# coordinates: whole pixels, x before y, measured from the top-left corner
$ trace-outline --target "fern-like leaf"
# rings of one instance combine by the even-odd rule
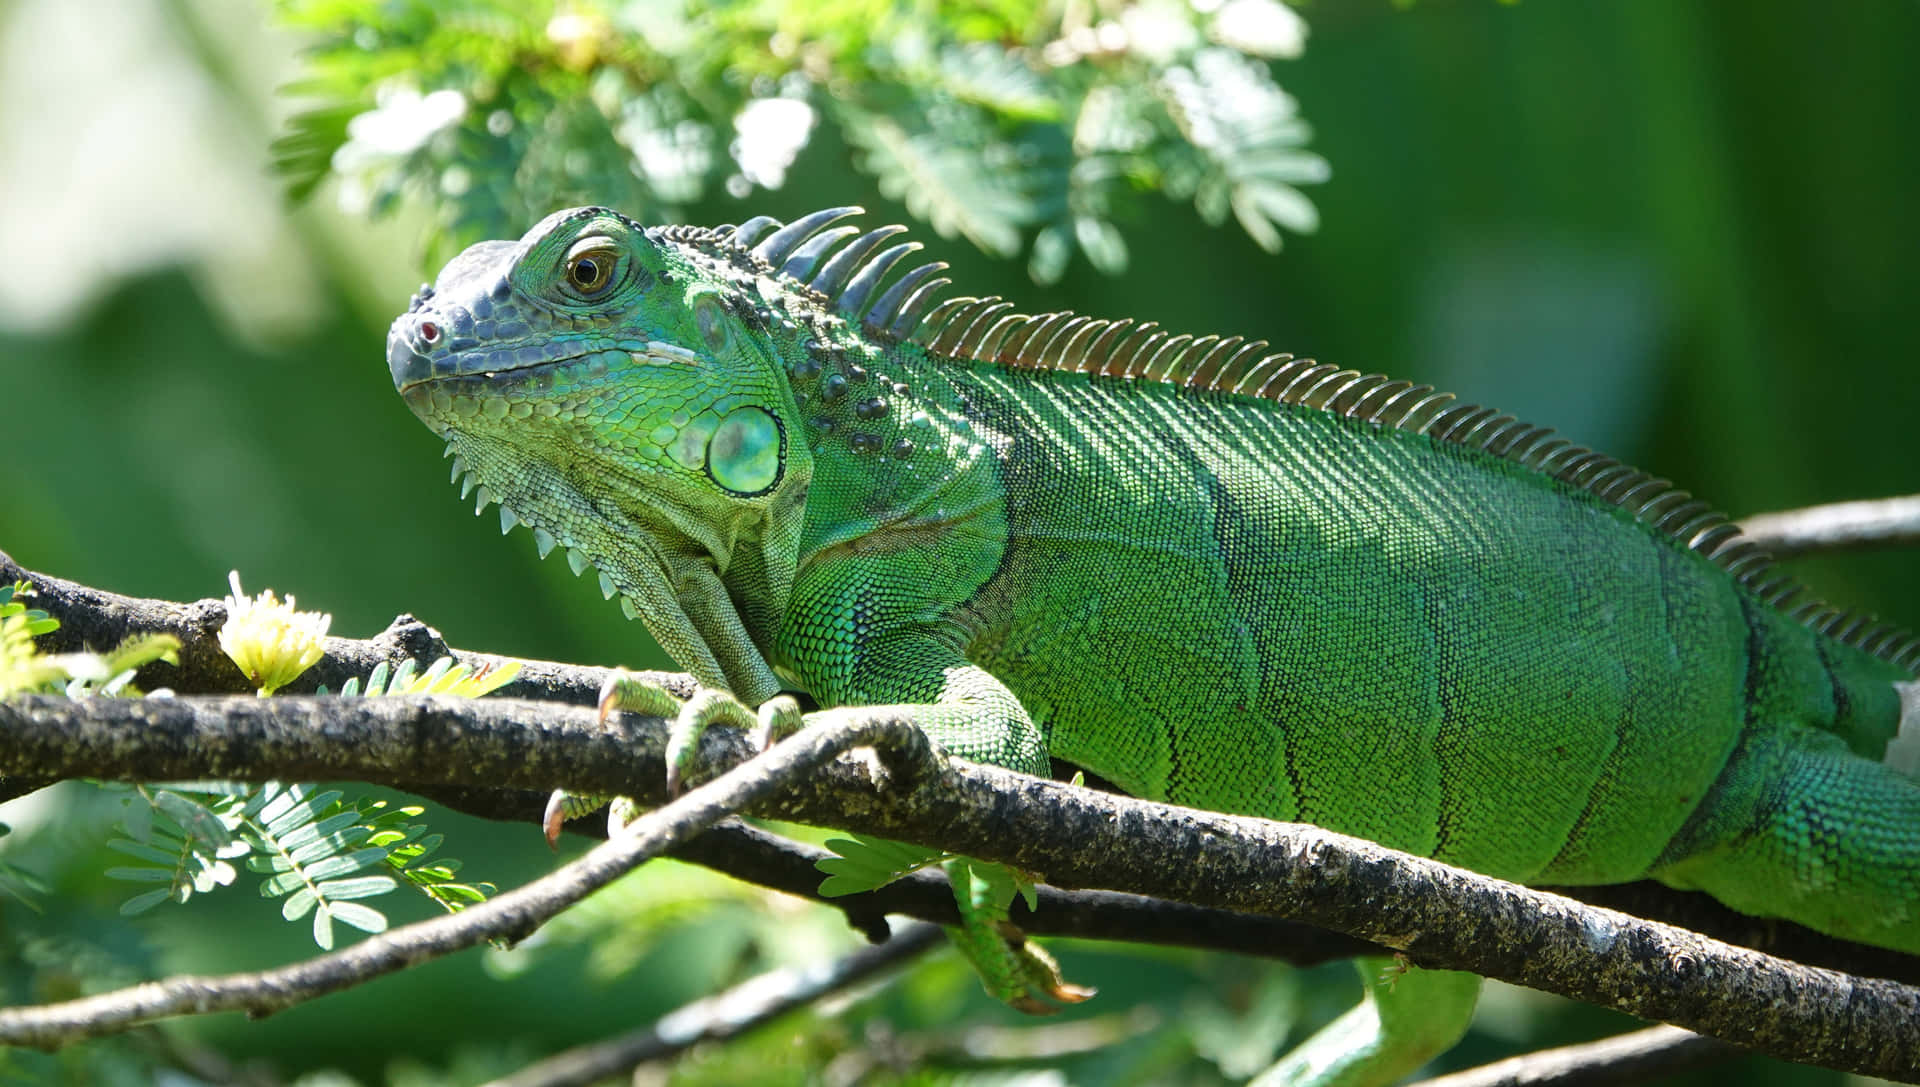
[[[321,949],[333,947],[332,922],[336,920],[368,932],[384,931],[388,921],[381,911],[350,901],[390,892],[398,884],[386,874],[353,875],[385,861],[387,849],[366,845],[373,832],[356,808],[342,805],[338,789],[312,795],[308,786],[295,785],[283,789],[270,785],[263,788],[241,808],[242,826],[255,851],[246,861],[251,870],[269,876],[259,885],[262,897],[283,897],[282,914],[289,922],[313,913],[313,939]]]
[[[377,665],[364,684],[366,696],[391,695],[436,694],[464,697],[482,697],[510,683],[521,672],[522,662],[512,659],[496,667],[483,667],[477,672],[464,663],[457,663],[450,657],[443,657],[434,662],[426,673],[416,676],[416,666],[411,659],[402,661],[398,668],[390,671],[386,661]],[[362,683],[355,677],[342,684],[342,697],[361,695]]]
[[[927,220],[944,236],[961,235],[990,255],[1009,256],[1020,251],[1022,226],[1036,218],[1037,206],[1032,192],[1041,187],[1037,164],[1026,161],[1017,146],[1001,140],[977,109],[957,100],[888,112],[873,112],[846,102],[837,108],[848,140],[860,153],[861,166],[876,175],[882,193],[904,202],[912,213]]]
[[[235,820],[219,801],[212,806],[173,790],[159,789],[152,792],[142,789],[135,801],[141,817],[122,821],[127,836],[107,841],[108,848],[144,863],[111,867],[104,872],[108,877],[138,883],[165,884],[130,897],[119,906],[123,917],[142,913],[168,900],[184,903],[194,894],[209,892],[218,886],[230,885],[237,876],[231,860],[247,853],[248,846],[234,837]]]
[[[836,855],[816,860],[816,868],[828,874],[817,889],[822,895],[833,897],[878,889],[922,868],[947,861],[953,855],[928,848],[860,834],[854,834],[849,838],[831,838],[823,844]]]
[[[385,849],[387,869],[403,883],[452,913],[486,900],[498,891],[494,884],[486,882],[461,882],[455,878],[464,863],[452,858],[428,859],[443,843],[444,835],[429,832],[425,825],[407,822],[425,812],[420,806],[389,807],[385,801],[362,801],[361,814],[372,831],[368,844]]]

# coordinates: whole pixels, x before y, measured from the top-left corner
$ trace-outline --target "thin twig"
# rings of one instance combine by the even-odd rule
[[[0,1044],[55,1047],[170,1016],[233,1010],[263,1015],[496,938],[522,939],[549,918],[653,856],[680,843],[733,812],[761,801],[786,783],[813,774],[852,746],[881,744],[905,769],[925,757],[912,730],[857,721],[806,732],[762,759],[743,764],[664,807],[643,815],[627,832],[544,877],[461,912],[373,936],[352,947],[273,970],[217,976],[183,975],[58,1004],[0,1009]]]
[[[1738,1047],[1674,1027],[1661,1025],[1596,1041],[1549,1049],[1418,1082],[1410,1087],[1614,1087],[1644,1083],[1654,1078],[1710,1066],[1742,1054]]]
[[[1782,558],[1812,554],[1920,544],[1920,494],[1887,498],[1844,502],[1754,515],[1739,521],[1742,533],[1773,555]]]
[[[567,1050],[490,1083],[487,1087],[575,1087],[626,1074],[640,1064],[676,1055],[701,1042],[722,1041],[738,1036],[801,1006],[852,986],[943,943],[943,933],[938,926],[921,924],[910,927],[885,943],[867,947],[831,962],[772,970],[715,995],[689,1003],[645,1027],[608,1040]]]

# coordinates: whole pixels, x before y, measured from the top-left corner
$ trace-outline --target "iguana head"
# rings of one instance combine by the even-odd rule
[[[786,603],[811,460],[798,434],[780,358],[786,339],[770,328],[752,280],[771,271],[750,261],[721,259],[682,228],[648,229],[607,208],[555,212],[517,242],[485,241],[458,255],[391,326],[387,347],[392,379],[412,411],[447,441],[459,477],[480,488],[480,505],[499,501],[503,531],[519,521],[531,525],[542,552],[563,545],[576,570],[596,566],[609,597],[617,590],[675,658],[705,683],[728,686],[743,697],[768,697],[772,678],[720,579],[738,563],[766,582],[741,595],[777,616]]]

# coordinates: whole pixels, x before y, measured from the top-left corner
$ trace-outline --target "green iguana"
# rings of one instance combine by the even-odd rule
[[[459,254],[391,327],[387,356],[395,385],[509,527],[528,523],[542,553],[561,546],[707,688],[675,722],[677,769],[698,729],[715,720],[793,722],[781,690],[805,692],[824,707],[890,706],[958,756],[1045,776],[1053,756],[1147,799],[1323,826],[1511,880],[1579,885],[1652,878],[1847,939],[1920,954],[1920,788],[1910,776],[1920,735],[1919,641],[1809,600],[1720,516],[1659,480],[1535,428],[1416,386],[1271,353],[1262,344],[1059,313],[1023,316],[998,299],[939,298],[942,263],[887,276],[915,245],[840,224],[855,208],[719,228],[647,227],[602,207],[554,213],[517,242],[488,241]],[[1379,1084],[1408,1073],[1465,1031],[1479,979],[1417,969],[1382,987],[1267,1073],[1274,1083]],[[970,915],[963,939],[991,990],[1012,1001],[1077,996],[1001,932],[978,886],[956,886]],[[621,706],[659,703],[629,681],[608,692]]]

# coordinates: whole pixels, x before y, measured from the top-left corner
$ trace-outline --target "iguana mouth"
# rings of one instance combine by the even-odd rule
[[[405,395],[422,385],[460,379],[491,383],[503,375],[537,374],[598,357],[611,361],[621,355],[641,365],[701,365],[705,361],[695,351],[666,341],[650,340],[633,347],[632,343],[569,344],[531,342],[512,347],[493,346],[481,351],[473,341],[451,340],[432,322],[410,313],[394,324],[388,339],[388,364],[396,389]],[[433,336],[425,335],[427,328],[436,330]]]

